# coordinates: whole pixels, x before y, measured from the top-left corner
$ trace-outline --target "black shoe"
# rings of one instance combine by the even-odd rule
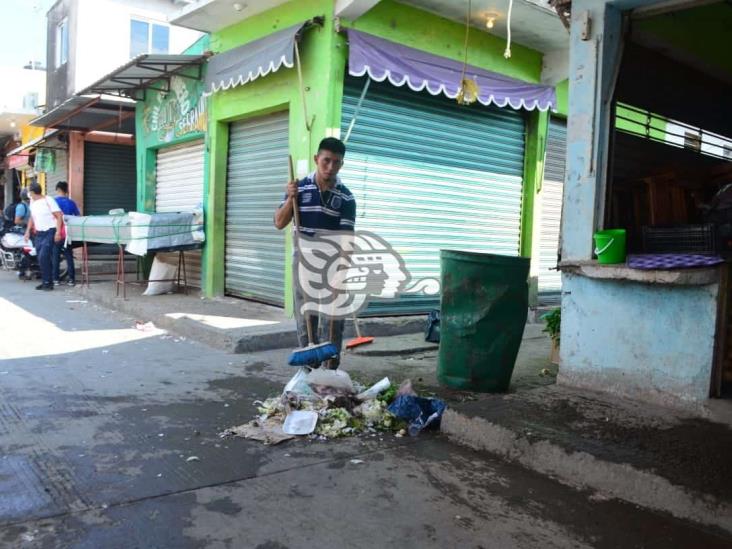
[[[41,284],[35,287],[36,290],[51,291],[54,289],[53,286],[53,284],[45,285],[47,284]]]

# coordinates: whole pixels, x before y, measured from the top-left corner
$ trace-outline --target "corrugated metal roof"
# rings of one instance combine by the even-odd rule
[[[119,133],[133,134],[135,129],[135,101],[114,97],[82,95],[74,95],[57,107],[31,121],[30,125],[51,128],[84,131],[109,131]]]
[[[170,77],[188,68],[197,67],[200,71],[192,78],[201,78],[200,67],[208,56],[203,55],[142,54],[132,59],[123,65],[115,69],[90,86],[80,92],[80,95],[91,94],[107,94],[128,97],[139,100],[144,100],[144,91],[149,88],[158,91],[169,91],[168,87]]]

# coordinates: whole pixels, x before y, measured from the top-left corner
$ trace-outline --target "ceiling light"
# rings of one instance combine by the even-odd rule
[[[490,12],[492,13],[486,13],[486,28],[489,30],[493,29],[496,21],[499,17],[499,14]]]
[[[246,6],[246,4],[245,4],[237,2],[233,4],[233,8],[238,12],[242,11]]]
[[[11,120],[10,122],[10,126],[11,128],[15,128],[16,127],[16,123],[15,120]]]

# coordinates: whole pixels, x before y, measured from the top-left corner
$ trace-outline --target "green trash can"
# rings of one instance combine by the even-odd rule
[[[441,250],[441,274],[442,288],[440,325],[441,331],[437,377],[441,384],[457,389],[484,392],[504,392],[508,390],[515,362],[521,342],[528,312],[528,279],[530,263],[529,258],[448,250]]]

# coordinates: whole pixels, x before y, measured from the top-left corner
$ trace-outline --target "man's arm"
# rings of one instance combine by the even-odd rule
[[[58,242],[62,240],[61,234],[61,230],[63,225],[63,214],[59,211],[54,211],[53,214],[55,218],[56,222],[56,232],[54,236],[54,241]]]
[[[16,208],[15,213],[16,213],[15,217],[14,222],[17,226],[22,224],[24,220],[25,214],[22,216],[17,215],[18,210],[21,205],[25,208],[29,207],[21,203]],[[27,213],[26,209],[22,210]]]
[[[34,227],[33,217],[31,216],[30,215],[24,237],[26,241],[30,241],[30,236]]]
[[[297,189],[298,181],[292,181],[288,183],[286,191],[286,199],[275,212],[274,217],[274,225],[279,230],[284,229],[289,224],[293,217],[293,208],[294,200],[296,200],[297,194]]]

